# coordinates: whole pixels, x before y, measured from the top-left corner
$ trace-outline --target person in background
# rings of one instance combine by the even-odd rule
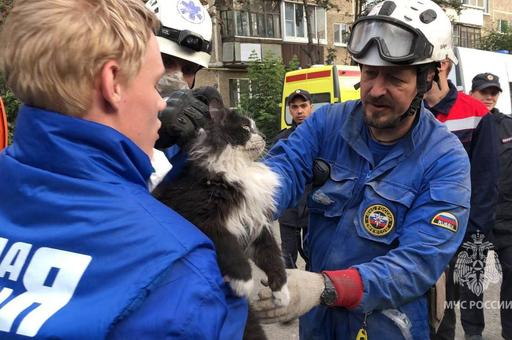
[[[306,256],[303,251],[303,240],[307,230],[308,216],[306,204],[307,195],[310,190],[306,189],[305,193],[296,206],[285,211],[279,218],[279,224],[283,257],[285,262],[286,268],[297,268],[296,262],[299,252],[306,261]],[[282,139],[288,138],[291,133],[310,116],[313,110],[313,106],[310,92],[301,89],[297,89],[290,94],[287,99],[288,108],[292,118],[292,127],[281,130],[275,138],[273,144]]]
[[[7,339],[23,336],[36,338],[139,339],[238,339],[242,337],[247,316],[247,303],[233,295],[220,273],[213,243],[192,224],[156,200],[148,191],[148,182],[153,169],[151,160],[160,125],[157,113],[167,107],[156,87],[165,71],[154,31],[158,29],[158,19],[138,0],[17,0],[7,18],[0,34],[0,71],[9,87],[24,104],[18,114],[13,144],[0,153],[0,279],[3,302],[0,306],[0,338]]]
[[[500,300],[503,305],[500,304],[502,335],[505,340],[512,340],[512,309],[506,306],[512,299],[512,176],[509,175],[512,173],[512,117],[499,111],[496,104],[502,89],[499,81],[499,77],[491,73],[483,73],[475,76],[472,81],[472,88],[470,92],[471,96],[481,101],[490,111],[496,126],[496,137],[498,144],[498,149],[500,168],[500,173],[498,181],[498,197],[496,209],[496,217],[492,231],[491,238],[498,256],[502,271],[502,280],[500,294]]]
[[[464,241],[473,244],[483,236],[488,241],[494,218],[497,196],[496,184],[499,169],[497,151],[497,146],[495,142],[495,130],[492,117],[488,114],[490,110],[477,100],[466,94],[458,91],[454,84],[448,79],[454,60],[447,58],[440,63],[438,71],[438,81],[434,82],[432,87],[425,97],[426,105],[439,121],[443,122],[451,132],[457,136],[467,151],[471,164],[471,205],[469,221]],[[466,336],[470,339],[480,339],[484,326],[484,312],[481,304],[475,303],[482,300],[483,294],[464,283],[454,283],[455,279],[460,281],[461,263],[457,266],[458,255],[451,261],[446,280],[446,299],[453,302],[459,300],[461,304],[461,322]],[[450,304],[445,310],[445,315],[436,333],[432,329],[431,339],[453,340],[455,336],[455,316],[454,305]],[[477,278],[483,281],[483,274]],[[485,261],[485,257],[478,260]]]
[[[263,322],[284,322],[300,316],[300,339],[429,339],[429,323],[426,293],[442,274],[463,238],[469,214],[470,192],[470,173],[468,157],[459,141],[423,107],[423,97],[433,83],[438,63],[447,57],[454,58],[451,40],[451,22],[441,7],[432,1],[387,0],[376,4],[367,15],[357,19],[353,25],[347,47],[353,58],[361,67],[361,100],[325,105],[318,109],[285,140],[279,141],[270,151],[265,163],[279,175],[281,187],[275,197],[278,208],[277,216],[301,199],[307,183],[315,183],[308,200],[309,220],[306,246],[311,272],[295,269],[287,269],[291,302],[286,308],[273,304],[271,289],[263,288],[251,305]],[[316,179],[315,160],[320,160],[327,164],[329,171],[322,181]]]
[[[166,101],[166,107],[159,115],[162,125],[159,131],[159,137],[156,143],[152,163],[155,170],[150,180],[150,189],[154,189],[162,180],[172,180],[180,173],[188,157],[179,146],[205,124],[208,116],[208,106],[198,99],[190,89],[194,87],[197,72],[203,68],[207,68],[210,60],[212,47],[212,23],[210,15],[201,3],[197,0],[175,0],[171,1],[157,0],[148,0],[145,5],[160,19],[160,27],[156,34],[162,60],[166,71],[157,84],[157,89]]]

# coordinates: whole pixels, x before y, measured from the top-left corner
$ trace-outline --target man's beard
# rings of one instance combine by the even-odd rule
[[[380,113],[378,112],[370,115],[364,112],[364,122],[369,126],[378,129],[393,129],[398,127],[402,124],[403,120],[402,119],[402,115],[389,117],[385,119],[379,119]]]
[[[386,117],[385,119],[379,119],[386,114],[378,111],[368,115],[365,109],[363,114],[364,122],[370,127],[378,129],[393,129],[398,127],[402,125],[403,119],[402,120],[403,114],[396,116],[395,115]],[[389,109],[394,107],[394,103],[386,97],[381,97],[377,98],[367,95],[363,102],[366,104],[381,105],[385,105]]]

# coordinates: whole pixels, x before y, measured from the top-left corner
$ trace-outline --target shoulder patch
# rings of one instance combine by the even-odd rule
[[[458,229],[458,221],[456,217],[452,214],[448,212],[440,212],[434,216],[431,222],[432,225],[435,225],[449,230],[455,233]]]

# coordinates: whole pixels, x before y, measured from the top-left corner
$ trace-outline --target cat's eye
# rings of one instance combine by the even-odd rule
[[[242,126],[243,129],[250,132],[251,130],[252,129],[248,126]]]

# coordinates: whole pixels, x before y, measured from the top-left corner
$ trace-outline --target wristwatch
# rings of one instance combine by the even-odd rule
[[[324,280],[324,289],[321,295],[320,300],[321,304],[327,306],[333,306],[337,299],[337,293],[335,288],[330,278],[324,273],[322,273]]]

